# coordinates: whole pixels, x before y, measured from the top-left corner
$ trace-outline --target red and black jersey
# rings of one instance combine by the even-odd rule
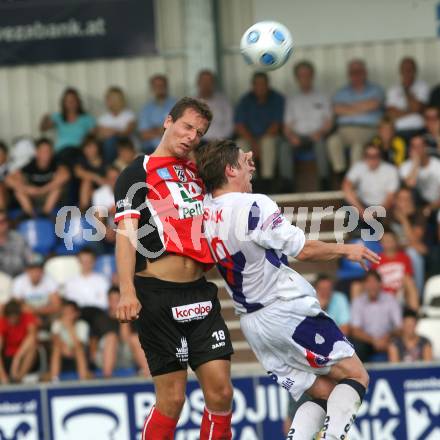
[[[202,232],[204,186],[198,175],[194,164],[188,160],[183,160],[173,157],[160,157],[144,155],[137,158],[126,168],[122,172],[115,185],[115,200],[116,206],[115,223],[126,217],[138,217],[136,273],[145,268],[146,260],[153,261],[169,253],[182,255],[208,265],[213,263],[207,242]]]

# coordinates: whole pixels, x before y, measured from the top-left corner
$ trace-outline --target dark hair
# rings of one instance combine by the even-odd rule
[[[306,60],[302,60],[295,64],[295,65],[293,69],[294,75],[297,76],[298,72],[301,68],[308,68],[314,76],[315,70],[313,65],[310,61]]]
[[[154,75],[150,77],[149,82],[150,80],[150,85],[156,80],[160,80],[164,82],[165,82],[166,85],[168,85],[168,79],[166,75],[162,74],[154,74]]]
[[[370,270],[368,271],[367,271],[364,277],[364,280],[366,280],[370,277],[372,277],[376,278],[377,281],[381,283],[382,281],[381,275],[375,270]]]
[[[101,143],[95,135],[89,134],[84,138],[82,143],[81,146],[81,150],[84,150],[87,145],[92,143],[96,145],[97,147],[98,153],[101,158],[102,158],[103,152],[103,148]]]
[[[121,87],[117,86],[111,86],[107,89],[106,94],[107,95],[111,93],[117,93],[125,97],[124,93]]]
[[[14,299],[11,300],[5,304],[4,309],[4,313],[5,317],[8,317],[20,315],[22,310],[20,302]]]
[[[382,151],[380,147],[380,146],[372,142],[369,142],[365,144],[363,148],[363,153],[365,154],[367,150],[371,148],[376,149],[380,154]]]
[[[252,77],[252,85],[257,79],[261,78],[264,79],[268,84],[269,82],[269,77],[267,73],[259,71],[258,71],[254,73]]]
[[[417,65],[417,64],[414,58],[409,56],[405,56],[405,57],[401,59],[400,64],[400,70],[405,62],[407,62],[411,63],[416,73],[418,68]]]
[[[174,122],[178,120],[183,114],[187,109],[191,109],[197,112],[201,116],[208,121],[209,125],[212,120],[212,113],[208,105],[202,101],[195,98],[188,97],[184,97],[177,101],[170,111],[169,114]]]
[[[228,182],[225,174],[225,169],[227,165],[238,167],[239,148],[234,141],[226,140],[218,140],[198,147],[195,153],[197,166],[199,174],[203,181],[208,192],[210,192],[221,187]]]
[[[78,313],[80,310],[80,308],[77,302],[71,300],[65,299],[63,299],[62,302],[62,306],[65,307],[71,307],[75,309]]]
[[[120,293],[120,291],[118,287],[114,285],[112,285],[109,289],[108,291],[108,295],[113,294],[111,293],[115,293],[119,295]]]
[[[134,151],[135,149],[134,143],[133,142],[131,138],[126,136],[122,136],[117,138],[117,149],[129,149]]]
[[[208,69],[203,69],[201,70],[200,70],[197,76],[197,81],[199,81],[203,75],[208,75],[212,77],[215,82],[216,80],[216,76],[214,72]]]
[[[77,101],[78,107],[77,111],[79,115],[85,114],[85,110],[84,110],[82,101],[79,92],[74,88],[70,87],[65,89],[62,95],[60,104],[62,117],[64,121],[67,121],[67,112],[65,108],[64,102],[67,95],[70,94],[74,95]]]
[[[7,156],[8,152],[8,148],[7,145],[4,141],[0,140],[0,150],[2,150]]]
[[[119,168],[116,166],[111,164],[109,165],[105,168],[106,173],[108,173],[110,171],[114,171],[118,173],[119,174],[121,172]]]
[[[52,140],[46,137],[41,137],[35,140],[35,148],[37,149],[42,145],[46,144],[51,145],[49,146],[53,148],[53,144]]]
[[[418,318],[418,313],[414,310],[408,307],[404,307],[403,314],[402,313],[403,318],[409,317],[413,318],[417,320]]]
[[[326,274],[322,273],[321,273],[319,274],[318,274],[316,279],[314,283],[315,288],[321,281],[328,281],[333,282],[333,281],[332,277]]]

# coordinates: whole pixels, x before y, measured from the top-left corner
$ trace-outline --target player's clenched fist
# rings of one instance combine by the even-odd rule
[[[139,317],[139,313],[141,309],[141,305],[136,296],[135,291],[130,291],[122,292],[121,290],[121,295],[116,311],[116,318],[121,322],[125,322],[137,319]]]

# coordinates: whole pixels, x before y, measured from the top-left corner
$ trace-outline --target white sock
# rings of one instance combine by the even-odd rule
[[[327,404],[327,413],[325,420],[321,438],[327,440],[342,440],[346,439],[349,430],[356,417],[359,408],[362,402],[363,395],[366,389],[359,383],[353,380],[347,380],[335,386],[328,399]]]
[[[323,425],[326,413],[322,406],[314,401],[307,401],[300,406],[296,412],[286,440],[312,440],[314,435],[319,432]]]

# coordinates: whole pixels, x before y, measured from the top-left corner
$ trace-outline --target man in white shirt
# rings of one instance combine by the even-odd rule
[[[420,132],[424,126],[424,122],[422,114],[424,106],[428,101],[429,95],[429,86],[422,80],[417,79],[417,65],[414,59],[410,57],[406,57],[401,60],[400,68],[401,83],[393,86],[388,90],[386,100],[387,113],[395,122],[395,127],[398,135],[402,137],[407,141],[414,135]]]
[[[410,158],[400,165],[400,175],[407,187],[415,189],[418,197],[418,202],[424,205],[424,213],[427,218],[440,207],[440,159],[428,155],[428,148],[423,136],[416,136],[411,139],[410,146]]]
[[[332,117],[331,104],[328,97],[313,88],[314,75],[314,67],[309,61],[301,61],[295,65],[293,72],[299,88],[299,92],[288,99],[284,115],[284,134],[288,142],[287,151],[280,155],[280,173],[285,179],[292,180],[294,169],[294,160],[303,152],[313,151],[317,163],[321,190],[328,190],[328,160],[324,140],[332,126]]]
[[[398,171],[396,167],[382,160],[380,148],[373,144],[369,144],[364,149],[364,160],[353,164],[344,179],[342,186],[344,194],[345,200],[357,209],[361,218],[364,216],[365,209],[371,206],[382,206],[386,209],[391,208],[394,198],[394,194],[398,189],[400,184]]]
[[[60,311],[61,299],[58,293],[58,286],[51,276],[45,273],[43,269],[44,259],[40,254],[32,254],[26,263],[26,271],[14,278],[12,285],[12,296],[17,299],[22,301],[30,310],[42,320],[43,326],[48,327],[53,317]]]
[[[81,267],[80,274],[72,278],[66,282],[64,290],[64,297],[78,304],[81,310],[81,319],[85,320],[89,325],[91,330],[90,335],[98,340],[104,337],[103,352],[103,366],[102,371],[104,377],[111,377],[116,360],[117,336],[117,327],[108,314],[108,293],[110,286],[109,280],[105,276],[93,271],[96,259],[94,253],[89,249],[83,248],[78,255],[78,259]]]
[[[245,153],[231,141],[212,142],[197,151],[197,163],[199,171],[209,193],[205,197],[204,231],[218,268],[226,282],[226,288],[233,300],[236,311],[240,316],[241,330],[263,366],[297,401],[306,390],[315,400],[302,404],[295,416],[289,434],[291,440],[303,440],[311,438],[322,429],[327,440],[338,440],[344,438],[361,404],[368,382],[368,375],[345,336],[333,321],[322,310],[313,287],[287,264],[287,255],[302,261],[326,261],[342,256],[366,266],[365,261],[379,261],[379,256],[361,245],[336,244],[307,240],[302,230],[290,224],[281,213],[277,204],[263,194],[252,194],[251,178],[255,170],[251,152]]]
[[[97,131],[99,139],[103,141],[103,145],[104,159],[108,165],[116,159],[116,147],[118,137],[125,136],[131,136],[134,132],[136,125],[136,116],[134,112],[126,107],[126,102],[123,90],[119,87],[113,86],[108,89],[105,96],[106,106],[108,111],[99,117],[97,123],[98,124]]]
[[[198,94],[198,98],[206,103],[209,107],[213,115],[213,119],[207,132],[204,136],[204,141],[208,141],[218,139],[227,139],[232,135],[233,129],[233,110],[231,105],[226,96],[216,89],[216,78],[213,72],[209,70],[203,70],[199,72],[197,82]]]

